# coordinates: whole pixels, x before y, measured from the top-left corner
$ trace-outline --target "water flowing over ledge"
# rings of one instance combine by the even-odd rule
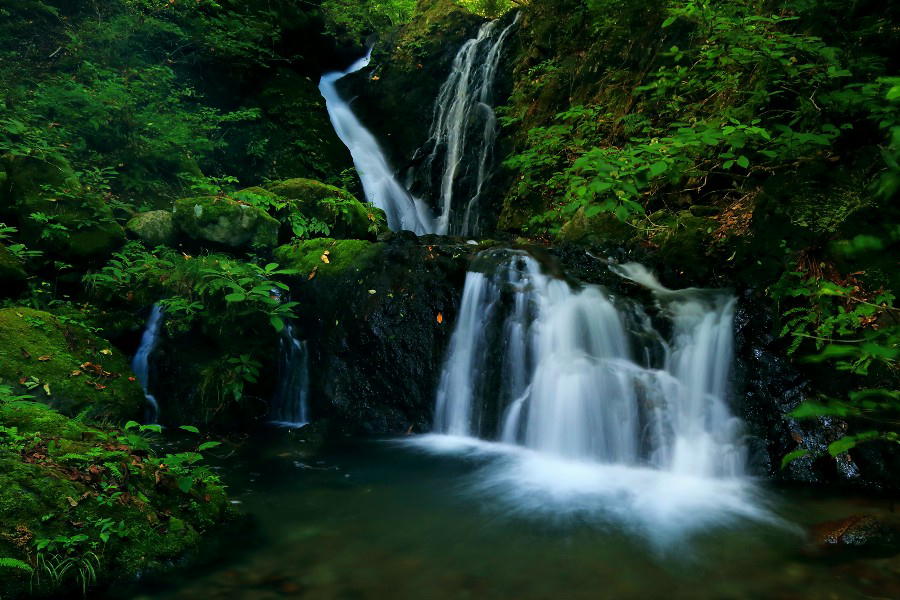
[[[727,403],[728,381],[733,358],[732,325],[735,301],[728,293],[712,290],[668,290],[639,264],[619,265],[615,272],[651,289],[667,325],[660,333],[641,305],[611,296],[598,286],[576,287],[544,273],[538,261],[520,250],[494,250],[483,253],[467,276],[460,312],[436,396],[434,433],[411,442],[432,451],[488,458],[475,487],[499,493],[511,510],[596,513],[655,531],[692,531],[735,518],[770,519],[753,484],[744,472],[745,454],[741,421],[732,415]]]
[[[481,26],[476,37],[465,42],[455,56],[449,76],[441,88],[435,103],[433,120],[425,147],[432,147],[423,167],[426,182],[439,181],[439,188],[433,193],[439,212],[436,223],[436,233],[443,234],[478,235],[477,205],[490,174],[493,150],[498,132],[497,120],[493,108],[493,90],[501,55],[508,37],[518,22],[521,13],[517,13],[513,21],[503,26],[500,20],[489,21]]]
[[[160,408],[157,400],[150,390],[150,359],[159,342],[159,338],[164,319],[164,312],[160,304],[154,304],[143,333],[140,344],[131,363],[132,370],[141,386],[148,404],[147,417],[147,423],[155,423],[159,420]]]
[[[354,63],[346,71],[329,73],[322,76],[319,87],[321,93],[324,98],[331,121],[338,136],[350,151],[368,201],[386,212],[389,227],[394,231],[407,230],[422,234],[435,232],[434,220],[427,206],[419,199],[413,197],[405,187],[399,183],[376,139],[361,123],[351,109],[350,102],[343,99],[337,89],[336,83],[343,77],[367,67],[371,58],[371,48],[368,54]]]

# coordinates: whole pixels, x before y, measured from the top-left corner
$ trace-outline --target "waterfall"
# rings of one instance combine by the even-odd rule
[[[325,100],[330,119],[338,136],[349,149],[368,201],[386,212],[389,227],[394,231],[408,230],[421,234],[434,232],[434,220],[425,204],[420,200],[412,196],[408,190],[398,182],[374,136],[364,127],[354,114],[348,101],[344,100],[338,92],[336,84],[341,78],[364,68],[370,63],[371,49],[369,53],[349,67],[346,71],[329,73],[322,76],[319,86],[320,91]]]
[[[308,396],[309,390],[308,353],[306,342],[297,338],[292,324],[288,323],[282,331],[280,345],[280,357],[277,388],[271,405],[270,416],[275,424],[291,427],[299,427],[309,422]]]
[[[563,460],[632,467],[645,467],[670,473],[701,477],[733,478],[743,474],[744,456],[740,421],[730,413],[726,400],[732,357],[732,325],[735,300],[726,293],[710,290],[668,290],[640,265],[622,265],[615,272],[650,288],[672,329],[668,339],[653,329],[640,307],[614,299],[599,286],[574,287],[563,280],[543,274],[539,263],[523,251],[495,250],[481,256],[466,278],[460,312],[437,391],[434,428],[437,433],[504,442]]]
[[[439,181],[441,185],[435,195],[439,214],[436,225],[436,232],[442,234],[473,235],[479,233],[477,206],[490,172],[493,147],[498,133],[497,120],[492,106],[494,81],[506,39],[519,19],[518,13],[514,20],[503,28],[499,20],[487,22],[480,28],[476,37],[465,42],[455,56],[449,76],[442,86],[435,104],[433,119],[426,147],[431,146],[431,152],[424,164],[426,182]],[[453,207],[455,197],[464,203],[464,212],[460,206]]]
[[[149,408],[147,418],[148,422],[155,423],[159,417],[159,406],[157,400],[150,392],[150,369],[149,360],[157,345],[163,321],[163,311],[161,305],[155,304],[152,309],[143,333],[140,344],[131,364],[132,370],[144,393]]]

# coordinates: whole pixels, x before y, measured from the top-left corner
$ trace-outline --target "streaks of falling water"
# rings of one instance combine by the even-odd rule
[[[671,339],[662,343],[661,364],[639,364],[633,356],[644,356],[627,330],[624,313],[601,288],[589,285],[577,290],[564,281],[545,275],[536,260],[520,251],[492,251],[500,266],[489,273],[472,271],[467,275],[461,308],[438,389],[434,428],[437,433],[494,440],[525,447],[546,456],[602,464],[651,467],[657,470],[700,477],[736,477],[742,475],[744,460],[740,421],[731,415],[726,402],[727,384],[732,358],[732,324],[734,300],[726,294],[707,290],[667,290],[639,265],[622,265],[616,272],[651,288],[673,327]],[[492,331],[501,331],[499,343]]]
[[[335,131],[350,152],[368,201],[386,212],[389,227],[394,231],[409,230],[417,234],[434,233],[435,222],[426,205],[420,200],[412,196],[406,188],[398,182],[383,152],[374,136],[365,128],[352,111],[350,103],[342,98],[337,89],[336,83],[341,78],[364,68],[370,63],[371,49],[369,53],[344,71],[325,74],[320,80],[319,89],[326,102],[326,106]]]
[[[280,346],[280,358],[277,389],[271,405],[270,415],[274,424],[289,427],[301,427],[309,422],[309,410],[308,406],[309,384],[308,352],[306,341],[299,339],[294,332],[293,325],[288,323],[282,331]]]
[[[435,178],[441,184],[436,196],[439,213],[436,223],[436,233],[443,234],[473,235],[478,233],[478,220],[477,205],[490,173],[493,149],[498,133],[496,116],[492,107],[494,85],[503,48],[510,33],[520,18],[518,13],[512,22],[503,27],[500,20],[487,22],[480,28],[476,37],[465,42],[454,58],[450,74],[442,86],[435,104],[434,114],[426,147],[431,146],[431,152],[425,162],[426,180],[430,180],[434,168],[440,169]],[[457,198],[465,197],[464,211],[460,214],[461,209]]]
[[[131,364],[132,370],[141,386],[148,404],[147,419],[149,423],[157,423],[159,416],[159,406],[157,400],[150,392],[150,359],[158,344],[164,313],[162,307],[156,303],[152,309],[143,333],[140,344]]]

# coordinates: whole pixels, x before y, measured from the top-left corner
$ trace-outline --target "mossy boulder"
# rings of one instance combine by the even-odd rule
[[[35,540],[84,536],[83,542],[72,541],[71,555],[79,557],[94,547],[103,546],[95,565],[98,584],[108,584],[167,566],[198,543],[203,532],[228,516],[227,503],[223,489],[214,481],[195,483],[189,491],[182,491],[171,474],[148,461],[146,448],[134,448],[118,431],[96,429],[66,417],[42,404],[24,401],[0,402],[0,424],[8,429],[8,443],[0,447],[0,555],[33,564]],[[59,597],[60,587],[73,589],[77,584],[74,577],[65,577],[59,582],[47,577],[32,581],[27,570],[0,569],[0,585],[4,598],[22,598],[34,592],[43,597]],[[124,536],[103,529],[103,523],[124,524]],[[16,440],[29,440],[20,450],[15,448]],[[96,501],[105,495],[107,502]]]
[[[634,229],[610,213],[601,213],[588,217],[583,206],[576,213],[561,229],[557,236],[558,240],[566,243],[589,244],[604,244],[621,245],[628,241],[634,234]]]
[[[62,321],[52,314],[23,307],[0,309],[0,382],[31,394],[38,400],[59,409],[62,413],[73,416],[86,411],[90,417],[108,419],[118,422],[140,417],[144,410],[145,399],[139,384],[134,380],[126,358],[106,341],[85,330],[81,326]]]
[[[307,277],[328,277],[352,275],[370,267],[373,262],[378,260],[379,254],[385,245],[362,240],[347,239],[341,240],[329,238],[318,238],[299,242],[294,245],[284,245],[275,250],[275,258],[283,267],[298,270]]]
[[[195,242],[212,244],[232,249],[248,249],[273,248],[277,243],[280,223],[262,208],[243,203],[232,198],[212,196],[180,199],[175,204],[174,223],[180,233]]]
[[[170,211],[162,210],[156,210],[137,214],[126,224],[126,230],[149,246],[153,247],[159,245],[174,245],[176,238],[176,231],[173,219],[173,215]]]
[[[297,178],[279,182],[269,186],[268,190],[286,201],[288,205],[278,214],[286,230],[290,233],[290,214],[296,211],[307,217],[320,221],[328,227],[328,236],[335,238],[374,239],[381,233],[388,231],[386,216],[384,211],[368,203],[362,203],[346,190],[311,179]]]
[[[22,261],[11,252],[4,244],[0,243],[0,286],[3,289],[1,293],[17,289],[27,276]]]
[[[7,175],[2,195],[6,198],[8,211],[19,226],[22,241],[31,246],[40,248],[67,261],[96,259],[108,255],[125,241],[124,229],[115,221],[111,208],[101,198],[82,188],[70,165],[61,158],[49,159],[4,155],[0,160]],[[42,213],[49,218],[51,223],[64,227],[66,231],[55,235],[47,235],[47,225],[32,218],[34,213]]]

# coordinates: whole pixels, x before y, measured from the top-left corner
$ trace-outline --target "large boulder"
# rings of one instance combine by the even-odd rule
[[[5,201],[5,209],[17,222],[23,242],[69,261],[98,259],[108,255],[122,245],[125,239],[124,229],[116,222],[111,209],[102,198],[82,188],[70,165],[63,158],[41,159],[30,157],[5,155],[0,158],[6,176],[0,195]],[[50,228],[53,224],[64,228],[56,233]],[[34,215],[43,215],[39,220]]]
[[[386,216],[382,210],[369,203],[362,203],[346,190],[310,179],[296,178],[279,182],[269,186],[268,190],[286,201],[286,206],[278,213],[289,232],[291,225],[291,215],[299,213],[308,219],[315,219],[327,226],[328,232],[310,232],[310,236],[323,235],[334,238],[375,239],[379,234],[388,231]]]
[[[78,325],[62,321],[52,314],[23,307],[0,309],[0,384],[11,385],[22,392],[33,395],[36,400],[46,403],[71,416],[86,412],[92,417],[109,419],[119,422],[142,417],[146,400],[139,384],[135,381],[126,358],[107,342]]]
[[[277,243],[280,223],[261,207],[250,205],[228,197],[209,197],[184,198],[175,203],[174,222],[179,232],[191,240],[201,243],[208,243],[232,249],[261,249],[274,247]]]
[[[328,418],[342,426],[367,433],[401,433],[409,430],[428,431],[432,420],[433,398],[453,326],[471,247],[459,244],[423,243],[410,234],[396,234],[377,244],[359,240],[316,239],[278,248],[274,254],[278,263],[302,272],[292,290],[292,298],[300,302],[295,332],[307,341],[313,418]]]
[[[176,238],[176,231],[173,219],[173,215],[170,211],[160,210],[154,210],[135,215],[126,225],[126,230],[149,246],[168,245],[174,245]]]

